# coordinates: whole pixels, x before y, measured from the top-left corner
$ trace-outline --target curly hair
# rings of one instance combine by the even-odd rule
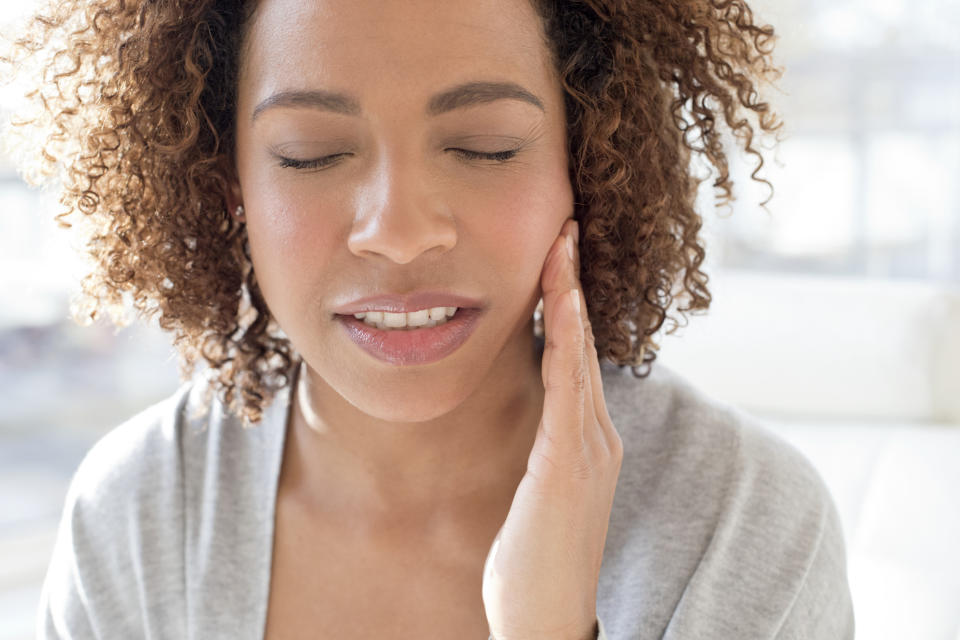
[[[28,97],[33,110],[13,120],[6,135],[28,143],[16,150],[24,177],[35,185],[59,176],[62,226],[78,218],[93,265],[72,308],[77,321],[90,322],[105,314],[123,325],[125,309],[156,321],[174,335],[183,379],[203,360],[222,401],[248,424],[257,423],[276,392],[290,382],[295,353],[265,303],[253,269],[244,226],[224,209],[228,183],[233,178],[236,84],[243,33],[256,4],[249,0],[72,0],[54,3],[33,17],[0,58],[22,77],[29,61],[39,65]],[[581,234],[582,284],[599,357],[630,368],[636,377],[648,376],[658,348],[652,337],[668,319],[680,326],[668,313],[676,296],[687,295],[689,304],[677,312],[706,310],[711,302],[695,201],[700,182],[691,161],[697,155],[709,163],[717,201],[729,202],[733,196],[722,126],[758,161],[751,178],[771,185],[758,176],[764,158],[755,146],[755,136],[776,131],[782,125],[767,103],[759,100],[758,88],[781,73],[772,63],[773,27],[756,25],[750,7],[742,0],[533,0],[565,94],[570,175]],[[543,335],[542,319],[535,315],[535,332]]]

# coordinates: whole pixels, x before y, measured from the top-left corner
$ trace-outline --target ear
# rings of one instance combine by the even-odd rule
[[[243,199],[241,189],[239,183],[235,178],[229,181],[225,196],[227,210],[231,215],[235,215],[239,206],[243,204]]]
[[[224,204],[229,215],[235,215],[237,207],[243,204],[243,199],[242,192],[234,161],[231,157],[223,156],[220,163],[221,172],[225,181],[224,188]]]

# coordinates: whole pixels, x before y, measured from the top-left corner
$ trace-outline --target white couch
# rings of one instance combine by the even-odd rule
[[[813,462],[832,491],[843,519],[858,639],[960,640],[960,293],[960,287],[928,282],[875,280],[713,270],[709,285],[714,300],[706,316],[690,315],[689,324],[672,335],[659,334],[659,359],[709,394],[753,414],[803,452]]]

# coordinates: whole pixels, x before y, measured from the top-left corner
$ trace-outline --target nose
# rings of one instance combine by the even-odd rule
[[[354,224],[348,239],[350,252],[362,257],[373,254],[383,256],[399,264],[407,264],[426,252],[434,250],[445,252],[457,244],[456,225],[446,199],[439,188],[440,181],[430,179],[429,173],[413,158],[383,160],[359,187],[355,199]]]

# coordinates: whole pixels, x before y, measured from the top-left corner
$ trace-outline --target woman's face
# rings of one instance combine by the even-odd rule
[[[236,160],[239,182],[234,194],[244,205],[254,270],[271,312],[311,369],[354,404],[385,419],[420,420],[448,411],[497,370],[499,375],[530,361],[531,317],[540,296],[540,274],[549,247],[573,211],[562,94],[535,11],[528,0],[261,0],[249,25],[239,78]],[[371,357],[349,338],[334,309],[357,299],[383,293],[403,294],[426,289],[448,291],[479,300],[483,310],[472,336],[452,354],[429,364],[399,366]],[[476,157],[500,151],[504,160]]]

